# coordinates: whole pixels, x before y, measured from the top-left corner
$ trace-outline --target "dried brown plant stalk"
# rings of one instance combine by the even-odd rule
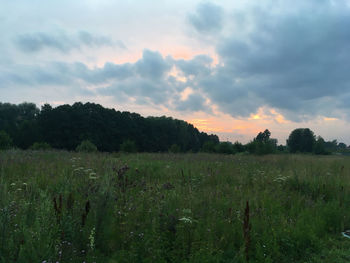
[[[249,201],[246,201],[246,205],[244,213],[243,229],[244,245],[244,251],[246,262],[249,262],[249,258],[250,242],[251,242],[250,237],[251,226],[250,221],[250,216]]]

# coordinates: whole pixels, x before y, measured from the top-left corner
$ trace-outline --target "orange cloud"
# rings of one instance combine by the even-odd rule
[[[183,76],[179,70],[174,66],[173,66],[169,73],[168,74],[168,75],[173,77],[178,81],[182,82],[186,82],[187,80],[187,78]]]
[[[326,121],[335,121],[340,120],[338,118],[324,117],[323,120]]]
[[[268,123],[272,121],[279,123],[288,123],[288,122],[284,117],[284,116],[275,110],[276,109],[264,107],[260,107],[257,112],[256,114],[251,114],[248,120],[260,120],[265,122]]]

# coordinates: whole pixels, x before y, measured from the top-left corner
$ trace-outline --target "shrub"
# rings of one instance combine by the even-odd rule
[[[207,141],[205,142],[204,142],[201,150],[204,152],[212,153],[216,151],[216,143],[215,143],[212,141]]]
[[[133,153],[137,152],[137,147],[135,142],[130,140],[127,140],[123,142],[120,146],[120,150],[123,152]]]
[[[245,150],[245,148],[243,144],[237,141],[233,144],[234,151],[240,153],[240,152],[244,152]]]
[[[176,144],[172,144],[170,148],[169,147],[169,152],[174,153],[179,153],[181,150],[180,146],[179,146]]]
[[[53,148],[50,146],[51,145],[45,142],[36,142],[29,148],[32,150],[49,150]]]
[[[217,146],[216,145],[217,149],[216,151],[219,153],[228,154],[235,154],[235,149],[232,143],[230,142],[220,142]]]
[[[0,131],[0,150],[5,150],[9,149],[12,145],[12,140],[10,136],[4,131]]]
[[[97,147],[93,143],[88,140],[86,140],[82,141],[76,148],[76,151],[81,152],[97,152]]]

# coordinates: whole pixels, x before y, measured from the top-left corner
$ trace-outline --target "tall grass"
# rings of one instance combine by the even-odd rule
[[[251,156],[231,156],[200,154],[131,154],[75,153],[55,151],[2,151],[0,155],[0,262],[209,262],[348,262],[349,241],[339,234],[350,227],[350,178],[349,157],[320,157],[292,155],[255,157]]]

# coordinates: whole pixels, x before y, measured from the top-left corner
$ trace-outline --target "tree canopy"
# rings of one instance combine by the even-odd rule
[[[270,154],[276,152],[277,148],[277,139],[271,138],[270,139],[271,133],[268,129],[264,129],[266,130],[263,132],[259,132],[257,136],[251,142],[247,144],[247,150],[251,153],[261,155],[266,154]]]
[[[6,103],[0,103],[0,129],[7,133],[12,139],[14,146],[24,149],[28,148],[37,142],[42,142],[50,145],[54,148],[60,149],[75,150],[82,142],[87,140],[96,145],[97,149],[101,151],[118,151],[133,142],[133,148],[139,151],[154,152],[168,152],[172,145],[177,145],[182,153],[190,151],[196,152],[200,150],[205,142],[219,143],[219,138],[215,135],[209,135],[203,132],[199,132],[193,125],[181,120],[174,119],[170,117],[143,117],[136,113],[115,111],[115,109],[111,109],[105,108],[98,104],[77,102],[72,105],[62,105],[55,108],[48,104],[43,105],[39,110],[34,103],[23,103],[18,105]]]
[[[315,144],[316,141],[314,133],[308,128],[299,128],[292,131],[287,141],[287,145],[289,148],[290,152],[294,153],[297,152],[313,152],[313,148]]]
[[[78,145],[85,145],[87,140],[100,151],[111,152],[115,151],[134,152],[199,152],[197,151],[231,154],[247,151],[254,154],[266,154],[278,152],[329,154],[333,152],[350,153],[350,148],[344,143],[338,143],[337,140],[325,141],[321,136],[316,137],[309,128],[300,128],[292,131],[287,141],[287,146],[277,145],[277,139],[271,138],[271,132],[267,129],[259,133],[252,141],[245,145],[238,142],[220,142],[218,136],[201,132],[191,124],[184,121],[165,116],[159,117],[144,117],[137,113],[123,112],[106,108],[98,104],[77,102],[72,105],[67,104],[55,107],[45,103],[40,109],[33,103],[25,102],[20,104],[0,103],[0,149],[7,149],[11,147],[17,147],[22,149],[45,150],[53,148],[58,149],[74,150],[81,149]]]

